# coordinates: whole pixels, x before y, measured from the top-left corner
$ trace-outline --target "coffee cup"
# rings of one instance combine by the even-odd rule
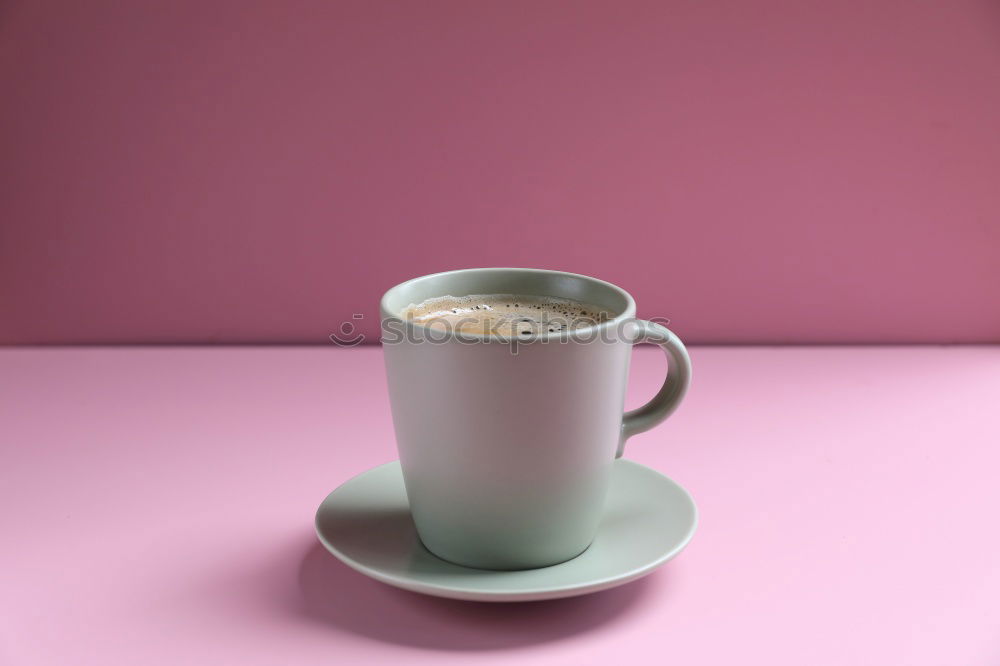
[[[682,401],[691,380],[691,364],[683,343],[668,329],[658,323],[636,319],[635,301],[624,289],[593,277],[557,271],[519,268],[485,268],[452,271],[415,278],[389,289],[381,299],[382,339],[392,416],[405,487],[415,527],[423,545],[439,558],[468,567],[497,570],[532,569],[568,561],[586,550],[598,531],[614,465],[629,437],[662,423]],[[641,342],[659,345],[668,359],[668,373],[660,391],[640,409],[623,411],[632,346]],[[407,315],[424,302],[466,303],[472,327],[434,325]],[[516,301],[519,308],[508,326],[492,331],[480,324],[507,316]],[[568,317],[557,326],[552,321],[553,307]],[[451,307],[444,314],[463,315],[460,307]]]

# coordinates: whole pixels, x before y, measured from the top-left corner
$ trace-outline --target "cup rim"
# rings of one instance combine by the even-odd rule
[[[393,319],[400,320],[409,331],[419,326],[423,331],[429,329],[403,317],[398,313],[390,310],[387,304],[394,293],[421,281],[447,276],[456,276],[487,271],[522,273],[538,275],[563,276],[584,280],[617,293],[626,303],[624,310],[609,320],[595,324],[566,330],[550,334],[544,331],[525,339],[500,336],[483,333],[461,332],[460,337],[467,340],[491,340],[502,341],[517,340],[521,342],[566,336],[575,338],[584,334],[590,335],[614,328],[636,318],[636,306],[634,298],[628,291],[612,283],[587,275],[557,270],[515,267],[480,267],[444,271],[415,277],[397,284],[386,291],[380,300],[380,313],[382,320]],[[448,340],[459,337],[458,332],[448,329],[445,333]]]

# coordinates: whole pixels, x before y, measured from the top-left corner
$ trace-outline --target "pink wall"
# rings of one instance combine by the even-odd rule
[[[1000,341],[1000,7],[987,1],[509,3],[505,2],[86,2],[21,0],[0,7],[0,342],[321,342],[357,311],[372,333],[378,295],[397,281],[426,272],[478,265],[540,266],[599,275],[633,291],[643,315],[670,317],[678,334],[693,342],[841,342]]]

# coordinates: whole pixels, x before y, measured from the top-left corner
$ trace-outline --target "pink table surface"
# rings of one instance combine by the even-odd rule
[[[317,545],[310,523],[319,501],[340,482],[395,455],[379,349],[271,348],[0,349],[0,664],[459,664],[482,663],[554,664],[623,663],[822,665],[857,664],[1000,664],[1000,490],[1000,347],[816,348],[694,348],[695,382],[688,401],[666,426],[633,439],[626,455],[666,473],[692,491],[702,513],[699,531],[685,553],[645,580],[590,597],[519,605],[474,604],[421,597],[372,582],[344,567]],[[655,350],[639,350],[634,360],[630,401],[634,405],[653,392],[665,365]]]

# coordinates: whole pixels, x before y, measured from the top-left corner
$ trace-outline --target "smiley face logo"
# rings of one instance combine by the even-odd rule
[[[365,335],[357,330],[357,328],[352,321],[344,321],[339,328],[339,332],[331,333],[329,337],[332,342],[337,345],[351,347],[363,343],[365,339]],[[363,320],[364,314],[354,314],[351,319],[358,320]]]

